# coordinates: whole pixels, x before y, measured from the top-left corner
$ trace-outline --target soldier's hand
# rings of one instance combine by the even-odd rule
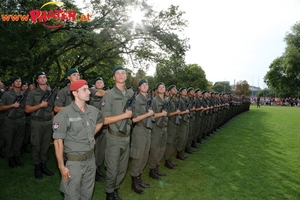
[[[43,100],[40,104],[41,107],[47,107],[48,106],[48,102],[44,101]]]
[[[20,105],[20,103],[16,101],[16,102],[12,104],[14,106],[12,107],[18,108]]]
[[[126,118],[131,118],[132,116],[132,111],[127,109],[126,109],[124,114],[126,115]]]
[[[162,112],[163,116],[167,116],[167,113],[164,109]]]
[[[153,116],[154,115],[154,111],[150,109],[148,109],[148,112],[149,116]]]
[[[66,167],[62,167],[61,169],[60,167],[60,171],[62,178],[62,180],[65,182],[67,182],[70,177],[71,179],[71,175],[68,168]]]
[[[176,114],[180,114],[181,112],[178,108],[176,111]]]

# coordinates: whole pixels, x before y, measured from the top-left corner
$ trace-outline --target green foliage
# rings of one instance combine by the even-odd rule
[[[185,68],[184,72],[180,78],[181,82],[184,84],[186,84],[186,87],[191,87],[198,88],[198,87],[202,90],[207,87],[208,83],[205,73],[201,67],[199,65],[195,64],[190,64]]]
[[[213,90],[216,92],[223,93],[227,93],[231,92],[231,87],[229,83],[230,82],[223,81],[225,82],[216,82],[213,87]]]
[[[182,18],[184,13],[174,6],[164,11],[156,11],[144,1],[106,1],[92,0],[90,5],[92,12],[92,20],[88,22],[80,22],[66,21],[64,26],[58,29],[50,29],[45,27],[40,23],[18,22],[0,22],[0,42],[4,48],[0,48],[0,71],[3,75],[2,79],[7,79],[16,74],[20,75],[24,79],[28,81],[32,81],[37,71],[42,70],[46,72],[49,78],[52,83],[59,84],[63,82],[65,73],[68,69],[75,67],[78,68],[83,78],[91,82],[98,76],[103,76],[107,84],[112,84],[111,72],[115,66],[122,65],[126,67],[135,66],[135,68],[146,69],[150,64],[153,65],[160,63],[174,55],[184,60],[185,53],[189,48],[188,39],[179,37],[175,32],[182,31],[186,26],[187,21]],[[4,1],[0,3],[1,13],[6,14],[17,13],[28,14],[29,10],[39,8],[48,1],[32,1],[16,0],[14,1]],[[144,19],[137,25],[131,17],[132,7],[144,12]],[[64,9],[74,9],[79,15],[83,13],[70,1],[64,0]],[[135,80],[130,84],[136,84]]]
[[[207,87],[208,83],[205,73],[201,67],[199,65],[195,64],[186,65],[182,59],[175,56],[174,56],[169,60],[164,61],[164,63],[156,67],[156,71],[155,78],[156,78],[158,82],[163,81],[167,87],[168,86],[174,84],[179,88],[182,86],[200,88],[202,89]]]
[[[299,73],[300,67],[300,24],[298,21],[291,29],[291,32],[286,35],[285,39],[287,46],[282,56],[275,59],[271,64],[267,73],[264,78],[264,80],[268,86],[275,88],[281,96],[285,97],[290,96],[299,96],[300,84],[300,77]]]
[[[174,84],[178,86],[176,87],[181,87],[178,85],[183,84],[180,82],[182,75],[183,77],[184,70],[186,66],[184,60],[181,58],[176,57],[178,56],[173,55],[170,60],[166,60],[162,63],[156,66],[156,72],[155,77],[157,80],[157,82],[159,82],[163,81],[167,87],[168,86]]]
[[[256,96],[263,97],[275,97],[275,91],[270,88],[266,88],[257,92]]]

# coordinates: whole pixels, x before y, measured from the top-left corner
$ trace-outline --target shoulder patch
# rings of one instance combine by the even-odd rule
[[[59,123],[57,122],[56,121],[53,125],[53,129],[54,131],[58,130],[59,126]]]

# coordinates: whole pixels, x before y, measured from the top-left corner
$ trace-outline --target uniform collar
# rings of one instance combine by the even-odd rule
[[[117,93],[121,94],[126,97],[130,97],[127,89],[126,90],[126,86],[124,89],[125,93],[125,95],[123,95],[123,92],[116,87],[116,85],[113,86],[115,87],[111,88]]]
[[[73,100],[71,103],[71,105],[76,112],[78,112],[83,113],[76,104],[75,103]],[[84,113],[88,113],[90,112],[90,110],[88,106],[87,105],[86,103],[85,108],[85,112]]]

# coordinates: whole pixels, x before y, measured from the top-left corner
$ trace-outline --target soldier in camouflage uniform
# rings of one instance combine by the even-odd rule
[[[168,90],[170,96],[173,96],[170,106],[169,110],[170,112],[168,121],[167,138],[167,142],[164,156],[165,160],[165,166],[170,169],[175,169],[175,167],[179,165],[171,160],[174,153],[176,148],[175,143],[176,145],[177,136],[176,134],[179,127],[181,117],[180,114],[180,99],[174,96],[177,94],[177,90],[175,85],[170,85],[172,86],[169,86],[167,90]]]
[[[34,174],[36,179],[42,179],[42,172],[48,176],[52,176],[55,174],[47,168],[46,163],[48,159],[47,155],[50,144],[52,140],[52,119],[54,115],[53,110],[55,97],[57,92],[52,93],[47,102],[44,99],[46,95],[50,95],[50,91],[48,90],[47,79],[46,74],[41,71],[36,74],[37,88],[29,92],[28,97],[26,101],[26,105],[25,110],[27,113],[31,113],[31,139],[33,163],[35,167]],[[42,116],[38,116],[37,113],[40,109],[44,109],[43,110]]]
[[[132,91],[126,89],[125,82],[127,78],[126,71],[122,66],[119,66],[114,69],[113,74],[113,78],[115,82],[115,86],[105,93],[103,97],[101,105],[102,105],[101,109],[102,113],[105,118],[105,124],[110,126],[108,128],[108,133],[106,133],[105,163],[106,167],[106,178],[105,189],[108,200],[119,199],[121,198],[118,195],[118,190],[125,176],[127,170],[129,158],[130,148],[129,150],[130,134],[130,125],[126,123],[124,132],[120,132],[120,126],[123,120],[128,121],[132,116],[132,111],[127,109],[126,109],[124,113],[124,106],[129,98],[130,98],[134,95]]]
[[[176,158],[182,160],[186,160],[188,157],[183,154],[183,151],[185,148],[186,143],[188,135],[189,121],[187,116],[189,113],[188,104],[189,104],[187,96],[187,91],[185,86],[182,86],[179,90],[181,102],[180,103],[180,111],[181,119],[179,127],[176,134],[177,136],[176,145],[176,149],[177,153]]]
[[[105,174],[100,170],[100,166],[104,164],[105,156],[105,154],[106,134],[108,130],[108,126],[104,125],[100,131],[95,135],[95,157],[97,169],[96,172],[95,180],[97,181],[101,181],[101,177],[105,177]],[[106,92],[104,89],[105,84],[104,83],[104,79],[103,81],[102,77],[96,77],[94,85],[95,85],[95,89],[90,89],[91,94],[89,104],[95,107],[100,110],[101,110],[101,105],[102,99],[104,95]],[[95,94],[99,93],[99,95]]]
[[[155,122],[155,124],[153,124],[153,128],[151,134],[151,143],[149,157],[149,163],[148,165],[150,170],[149,175],[149,177],[154,178],[152,179],[161,180],[160,176],[166,176],[166,174],[162,172],[159,171],[158,168],[162,159],[163,158],[166,146],[167,138],[167,131],[168,119],[167,114],[168,116],[168,110],[164,110],[163,108],[167,103],[167,102],[164,96],[166,89],[164,83],[161,82],[156,85],[157,94],[158,95],[153,98],[153,107]],[[161,121],[160,125],[159,121]],[[168,101],[170,100],[169,98]]]
[[[151,131],[153,126],[152,123],[152,117],[154,113],[151,106],[153,99],[150,98],[147,93],[149,87],[147,79],[141,79],[138,84],[139,93],[136,97],[133,109],[133,119],[132,119],[135,124],[132,133],[130,156],[132,158],[131,165],[130,174],[132,178],[132,188],[136,193],[140,194],[144,194],[143,188],[148,188],[151,186],[144,182],[141,178],[141,176],[147,163],[149,154],[151,139]]]
[[[10,168],[14,168],[18,166],[25,166],[19,159],[19,155],[21,154],[21,150],[23,143],[25,131],[25,112],[24,108],[25,108],[26,95],[21,89],[21,78],[17,76],[12,79],[12,83],[13,89],[4,93],[1,98],[0,103],[0,111],[7,111],[4,121],[3,128],[3,136],[5,143],[3,150],[5,155],[8,160],[8,164]]]
[[[190,103],[190,107],[189,112],[190,110],[189,117],[189,124],[187,140],[185,147],[185,152],[191,154],[192,154],[196,151],[191,148],[192,143],[195,133],[195,110],[196,100],[194,97],[194,89],[193,87],[189,87],[187,90],[189,105]],[[195,147],[198,148],[198,145]]]

